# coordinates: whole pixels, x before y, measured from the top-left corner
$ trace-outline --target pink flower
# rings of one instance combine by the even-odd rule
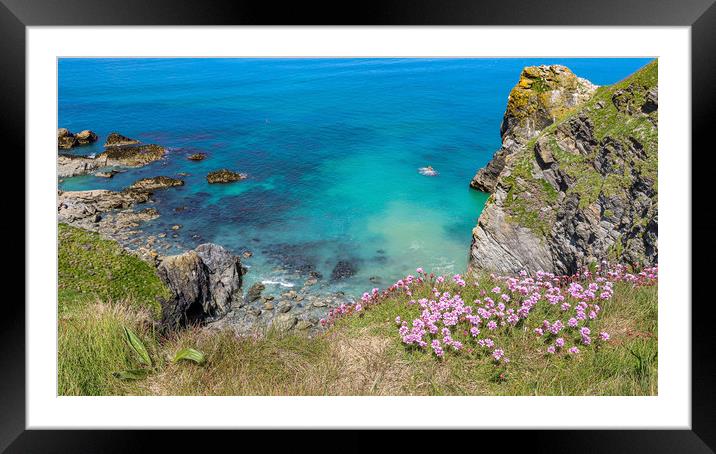
[[[555,344],[556,346],[561,348],[565,345],[565,341],[564,338],[560,337],[555,340]]]
[[[578,347],[574,346],[568,349],[568,352],[571,354],[578,354],[580,351]]]
[[[604,341],[608,341],[610,339],[610,335],[606,332],[601,332],[599,335],[600,339]]]

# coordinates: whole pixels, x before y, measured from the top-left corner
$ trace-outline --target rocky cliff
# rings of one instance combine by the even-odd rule
[[[502,127],[503,145],[486,168],[478,172],[471,186],[492,193],[474,229],[470,257],[470,270],[485,269],[505,272],[545,270],[560,273],[570,273],[595,260],[607,259],[642,265],[656,263],[658,254],[657,231],[657,183],[658,68],[656,60],[615,85],[598,88],[561,66],[525,68],[519,83],[511,93]]]
[[[509,155],[523,148],[527,142],[537,136],[542,130],[591,97],[597,87],[588,81],[573,74],[568,68],[558,65],[550,66],[528,67],[523,70],[518,83],[510,92],[507,106],[501,126],[502,145],[485,168],[479,170],[471,182],[471,187],[486,192],[492,192]]]

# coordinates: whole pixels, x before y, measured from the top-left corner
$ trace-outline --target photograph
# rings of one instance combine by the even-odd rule
[[[658,174],[659,56],[609,57],[525,57],[103,57],[59,56],[56,61],[57,396],[659,396]]]

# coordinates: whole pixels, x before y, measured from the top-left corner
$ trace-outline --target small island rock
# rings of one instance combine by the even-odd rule
[[[245,174],[231,171],[227,169],[221,169],[221,170],[210,172],[207,176],[207,182],[211,184],[216,183],[228,183],[242,180],[248,177]]]

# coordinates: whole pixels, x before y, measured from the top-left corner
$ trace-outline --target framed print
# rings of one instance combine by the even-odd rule
[[[350,14],[305,6],[299,11],[244,2],[206,5],[188,1],[117,5],[93,2],[2,1],[3,116],[10,157],[24,149],[25,305],[5,304],[2,447],[9,452],[123,451],[148,448],[156,429],[178,429],[162,447],[201,449],[207,435],[186,429],[464,429],[520,431],[511,443],[520,447],[568,451],[583,445],[594,451],[711,452],[714,445],[712,332],[706,312],[709,267],[692,262],[693,215],[707,190],[695,190],[708,166],[693,166],[693,150],[704,150],[713,111],[713,34],[716,10],[709,0],[675,4],[560,2],[541,5],[530,2],[362,5]],[[370,449],[360,432],[335,432],[339,441]],[[290,449],[297,437],[276,437]]]

